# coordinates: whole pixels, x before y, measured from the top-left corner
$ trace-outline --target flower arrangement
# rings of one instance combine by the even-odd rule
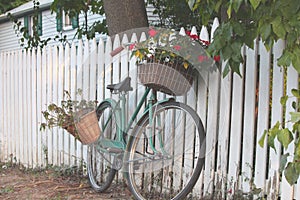
[[[211,60],[207,54],[205,50],[209,45],[209,42],[201,40],[197,35],[192,34],[188,31],[182,34],[181,32],[177,32],[173,30],[160,28],[151,28],[147,31],[149,36],[147,40],[138,43],[134,43],[129,46],[129,48],[132,52],[131,56],[135,56],[137,59],[137,63],[156,62],[158,63],[171,65],[176,64],[182,65],[186,69],[193,66],[201,65],[205,62]],[[220,61],[220,57],[215,55],[214,59],[216,62]]]
[[[128,49],[132,51],[131,57],[137,57],[138,76],[141,83],[146,86],[170,95],[178,96],[185,95],[191,88],[195,74],[195,70],[199,71],[212,69],[213,61],[207,54],[205,49],[210,43],[200,40],[198,36],[187,33],[183,33],[168,29],[158,28],[150,28],[148,31],[148,39],[141,42],[130,44]]]
[[[79,120],[79,117],[84,115],[96,109],[97,101],[88,101],[83,99],[81,100],[72,100],[71,97],[70,93],[68,91],[64,91],[64,96],[66,100],[62,100],[60,105],[58,105],[54,103],[52,103],[48,105],[46,110],[42,111],[42,114],[46,122],[41,123],[40,128],[40,130],[44,130],[47,128],[60,127],[66,130],[77,139],[81,140],[80,139],[77,130],[75,126],[75,122]],[[76,95],[81,95],[82,93],[82,89],[78,89],[76,93]]]

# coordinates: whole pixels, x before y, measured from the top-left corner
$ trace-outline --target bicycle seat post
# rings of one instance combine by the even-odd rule
[[[127,125],[125,125],[127,121],[127,115],[126,100],[126,96],[128,92],[122,91],[124,92],[120,92],[119,97],[119,98],[121,102],[121,130],[123,131],[125,130],[125,126]]]

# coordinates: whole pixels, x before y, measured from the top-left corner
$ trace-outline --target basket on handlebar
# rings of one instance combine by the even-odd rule
[[[138,67],[138,77],[141,83],[146,86],[161,92],[172,95],[177,96],[181,96],[187,93],[190,89],[193,83],[193,71],[190,67],[186,69],[180,65],[168,65],[160,63],[150,62],[151,63],[139,64]]]
[[[86,113],[81,113],[76,116],[75,125],[79,138],[83,145],[84,144],[90,144],[96,141],[99,137],[101,133],[100,128],[98,122],[98,120],[95,109]]]

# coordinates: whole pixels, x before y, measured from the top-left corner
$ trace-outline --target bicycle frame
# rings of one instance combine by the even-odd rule
[[[146,101],[151,89],[147,87],[143,95],[139,101],[135,110],[128,122],[127,123],[126,97],[126,93],[120,93],[118,101],[110,98],[104,100],[102,103],[109,102],[113,107],[113,111],[110,115],[114,114],[116,118],[116,123],[119,128],[117,128],[118,132],[116,136],[117,138],[113,140],[103,139],[99,141],[101,145],[107,148],[113,148],[118,149],[125,150],[127,141],[126,135],[136,119],[143,105]],[[153,136],[152,132],[153,128],[153,107],[159,104],[170,100],[169,97],[157,102],[156,96],[156,92],[152,90],[152,92],[145,109],[144,112],[145,113],[149,112],[149,123],[150,127],[149,132],[147,135],[149,141],[150,149],[155,153],[159,152],[155,148],[153,144]],[[161,136],[159,140],[160,142],[160,146],[163,150],[163,144]],[[107,151],[105,149],[101,148],[103,151]],[[106,124],[104,127],[105,128]]]

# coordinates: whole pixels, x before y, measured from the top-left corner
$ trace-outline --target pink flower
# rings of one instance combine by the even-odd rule
[[[157,33],[157,31],[153,29],[150,29],[149,32],[148,32],[151,37],[154,37]]]
[[[132,50],[135,48],[136,44],[134,43],[132,44],[130,44],[129,49]]]
[[[181,47],[180,45],[175,45],[173,48],[178,51],[182,48]]]

